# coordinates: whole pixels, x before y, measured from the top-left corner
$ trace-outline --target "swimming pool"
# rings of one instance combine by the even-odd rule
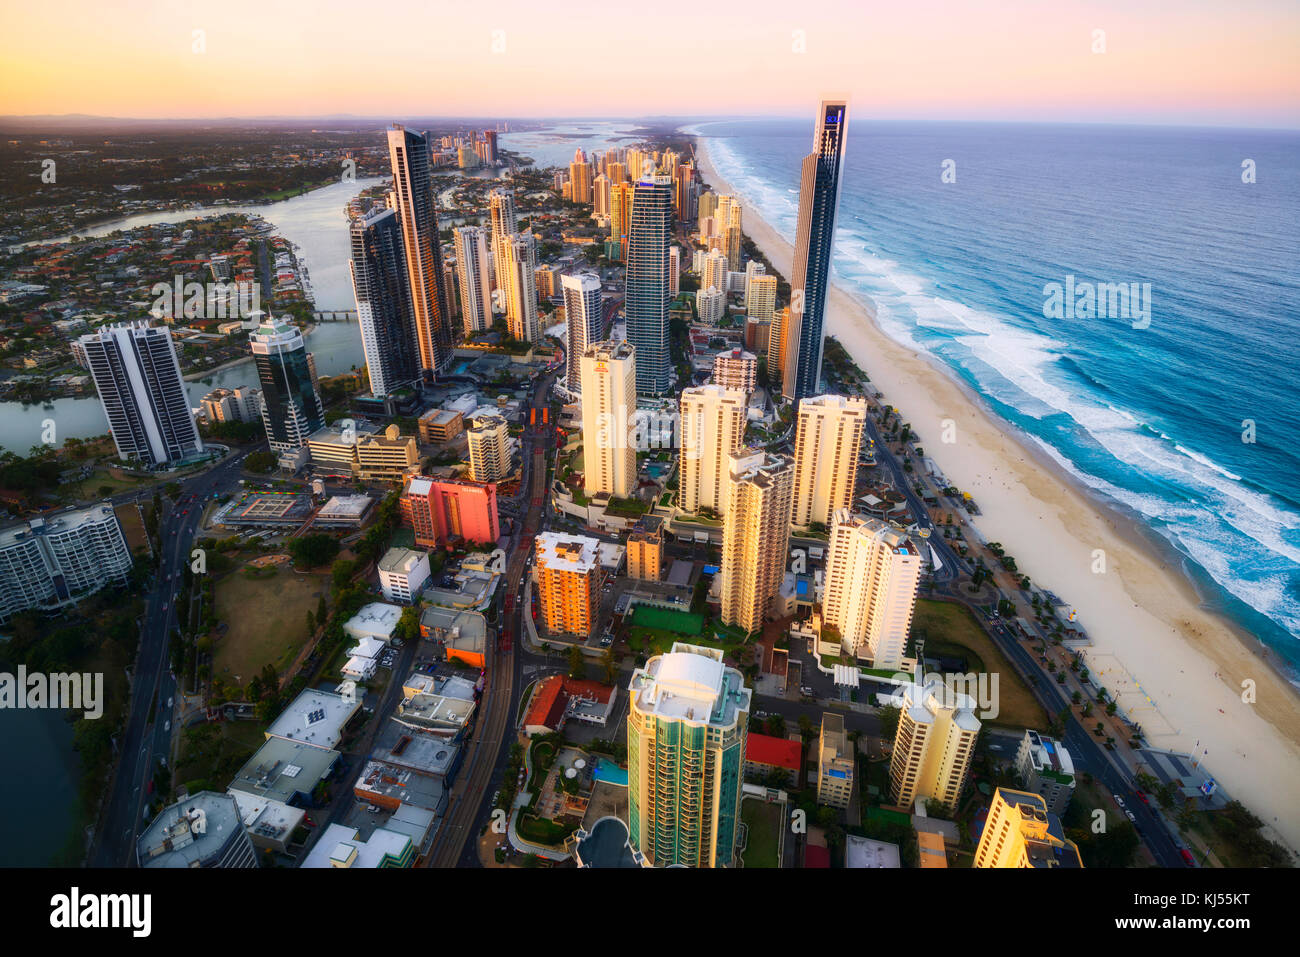
[[[628,787],[628,773],[626,769],[622,768],[605,758],[598,758],[593,774],[594,779],[623,787]]]

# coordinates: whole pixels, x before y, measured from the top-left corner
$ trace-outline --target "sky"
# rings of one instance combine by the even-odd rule
[[[371,5],[354,0],[46,0],[31,4],[7,0],[0,42],[0,115],[81,114],[151,118],[356,115],[361,116],[803,116],[822,95],[848,95],[859,118],[1149,123],[1300,128],[1300,4],[1292,0],[1093,0],[1012,0],[983,4],[959,0],[814,0],[804,3],[739,0],[696,4],[571,0],[389,0]]]

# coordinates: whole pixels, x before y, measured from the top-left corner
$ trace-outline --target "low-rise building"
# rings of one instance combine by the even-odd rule
[[[823,713],[819,743],[819,769],[817,793],[818,803],[843,809],[849,807],[855,775],[855,748],[845,731],[843,717],[834,713]]]
[[[421,636],[427,639],[439,642],[443,647],[445,659],[461,661],[474,668],[482,669],[486,667],[486,650],[489,638],[489,630],[485,616],[475,611],[432,605],[422,611],[420,622]]]
[[[330,824],[300,864],[302,868],[376,869],[381,868],[406,868],[412,866],[416,856],[417,844],[410,835],[384,827],[377,828],[363,841],[358,829],[340,824]]]
[[[1016,755],[1016,765],[1026,789],[1038,794],[1043,798],[1048,811],[1059,816],[1063,815],[1071,799],[1075,786],[1075,770],[1070,753],[1059,740],[1043,736],[1033,730],[1027,730]]]
[[[362,607],[359,611],[342,626],[345,634],[358,641],[369,638],[376,639],[386,644],[390,643],[400,621],[402,610],[400,606],[379,602],[371,602]]]
[[[605,726],[613,710],[617,695],[617,688],[592,681],[575,679],[560,675],[551,675],[538,683],[530,700],[522,725],[523,732],[530,736],[560,731],[569,719],[585,723]]]
[[[328,750],[336,747],[342,738],[344,728],[361,707],[360,701],[354,697],[309,688],[301,692],[281,713],[265,731],[266,738],[280,738],[291,741],[297,741]]]
[[[897,869],[901,868],[900,850],[898,845],[849,834],[845,836],[845,868],[866,868]]]
[[[408,605],[417,598],[430,581],[431,573],[429,558],[426,552],[402,548],[390,548],[380,561],[378,567],[381,589],[386,599]]]
[[[377,482],[400,483],[408,476],[419,471],[419,459],[418,446],[414,436],[402,436],[397,425],[389,425],[383,434],[359,437],[356,444],[357,473],[363,482]]]
[[[627,538],[626,553],[628,577],[639,580],[658,581],[663,577],[663,519],[657,516],[645,516],[640,519]]]
[[[415,533],[415,545],[433,549],[455,538],[486,545],[494,545],[500,535],[496,483],[455,479],[436,479],[416,475],[408,480],[399,503],[404,522],[411,525]]]
[[[774,774],[784,774],[788,785],[797,787],[802,763],[802,747],[799,741],[776,737],[750,731],[747,736],[745,755],[745,777],[762,781]]]
[[[419,440],[425,444],[441,444],[450,441],[460,435],[464,430],[463,416],[459,411],[444,409],[433,409],[422,415],[418,421]]]

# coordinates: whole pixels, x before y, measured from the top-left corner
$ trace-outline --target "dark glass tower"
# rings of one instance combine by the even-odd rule
[[[268,317],[249,338],[262,389],[262,413],[264,426],[270,446],[275,452],[291,451],[302,447],[312,433],[325,426],[324,413],[301,332],[294,326],[283,319],[277,320]]]
[[[798,223],[791,280],[791,304],[788,321],[782,330],[782,390],[786,398],[796,402],[805,397],[818,394],[823,352],[825,310],[829,294],[830,266],[846,139],[846,101],[828,99],[820,104],[813,150],[803,161]]]
[[[635,348],[637,393],[648,395],[662,395],[669,390],[671,383],[671,367],[669,347],[669,248],[673,232],[673,190],[671,176],[654,174],[653,169],[636,184],[633,196],[626,271],[626,301],[627,339]]]
[[[381,398],[420,379],[421,366],[400,221],[394,209],[377,209],[353,220],[351,226],[351,273],[372,394]]]
[[[409,283],[415,321],[416,340],[421,366],[428,379],[451,358],[452,342],[436,211],[436,197],[431,177],[431,153],[428,135],[396,126],[387,133],[394,183],[394,198],[402,229]]]

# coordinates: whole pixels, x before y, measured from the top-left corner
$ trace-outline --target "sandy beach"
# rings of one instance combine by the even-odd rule
[[[1300,844],[1300,693],[1262,657],[1258,640],[1206,609],[1170,549],[1161,548],[1125,514],[1099,501],[1045,454],[992,413],[945,369],[888,338],[874,322],[874,305],[836,285],[830,296],[826,326],[919,435],[926,451],[952,483],[973,495],[983,513],[974,521],[985,539],[1003,543],[1024,574],[1078,609],[1079,621],[1092,639],[1093,671],[1147,733],[1150,746],[1199,755],[1230,796],[1241,800],[1294,851]],[[744,230],[786,277],[791,273],[792,239],[779,234],[745,201]],[[719,192],[735,193],[710,164],[705,137],[698,137],[697,158],[702,177]],[[948,418],[955,422],[957,442],[944,445],[938,439]],[[1094,575],[1094,551],[1105,552],[1106,573]],[[1243,682],[1254,682],[1254,703],[1243,703]],[[1140,703],[1139,688],[1155,706]]]

